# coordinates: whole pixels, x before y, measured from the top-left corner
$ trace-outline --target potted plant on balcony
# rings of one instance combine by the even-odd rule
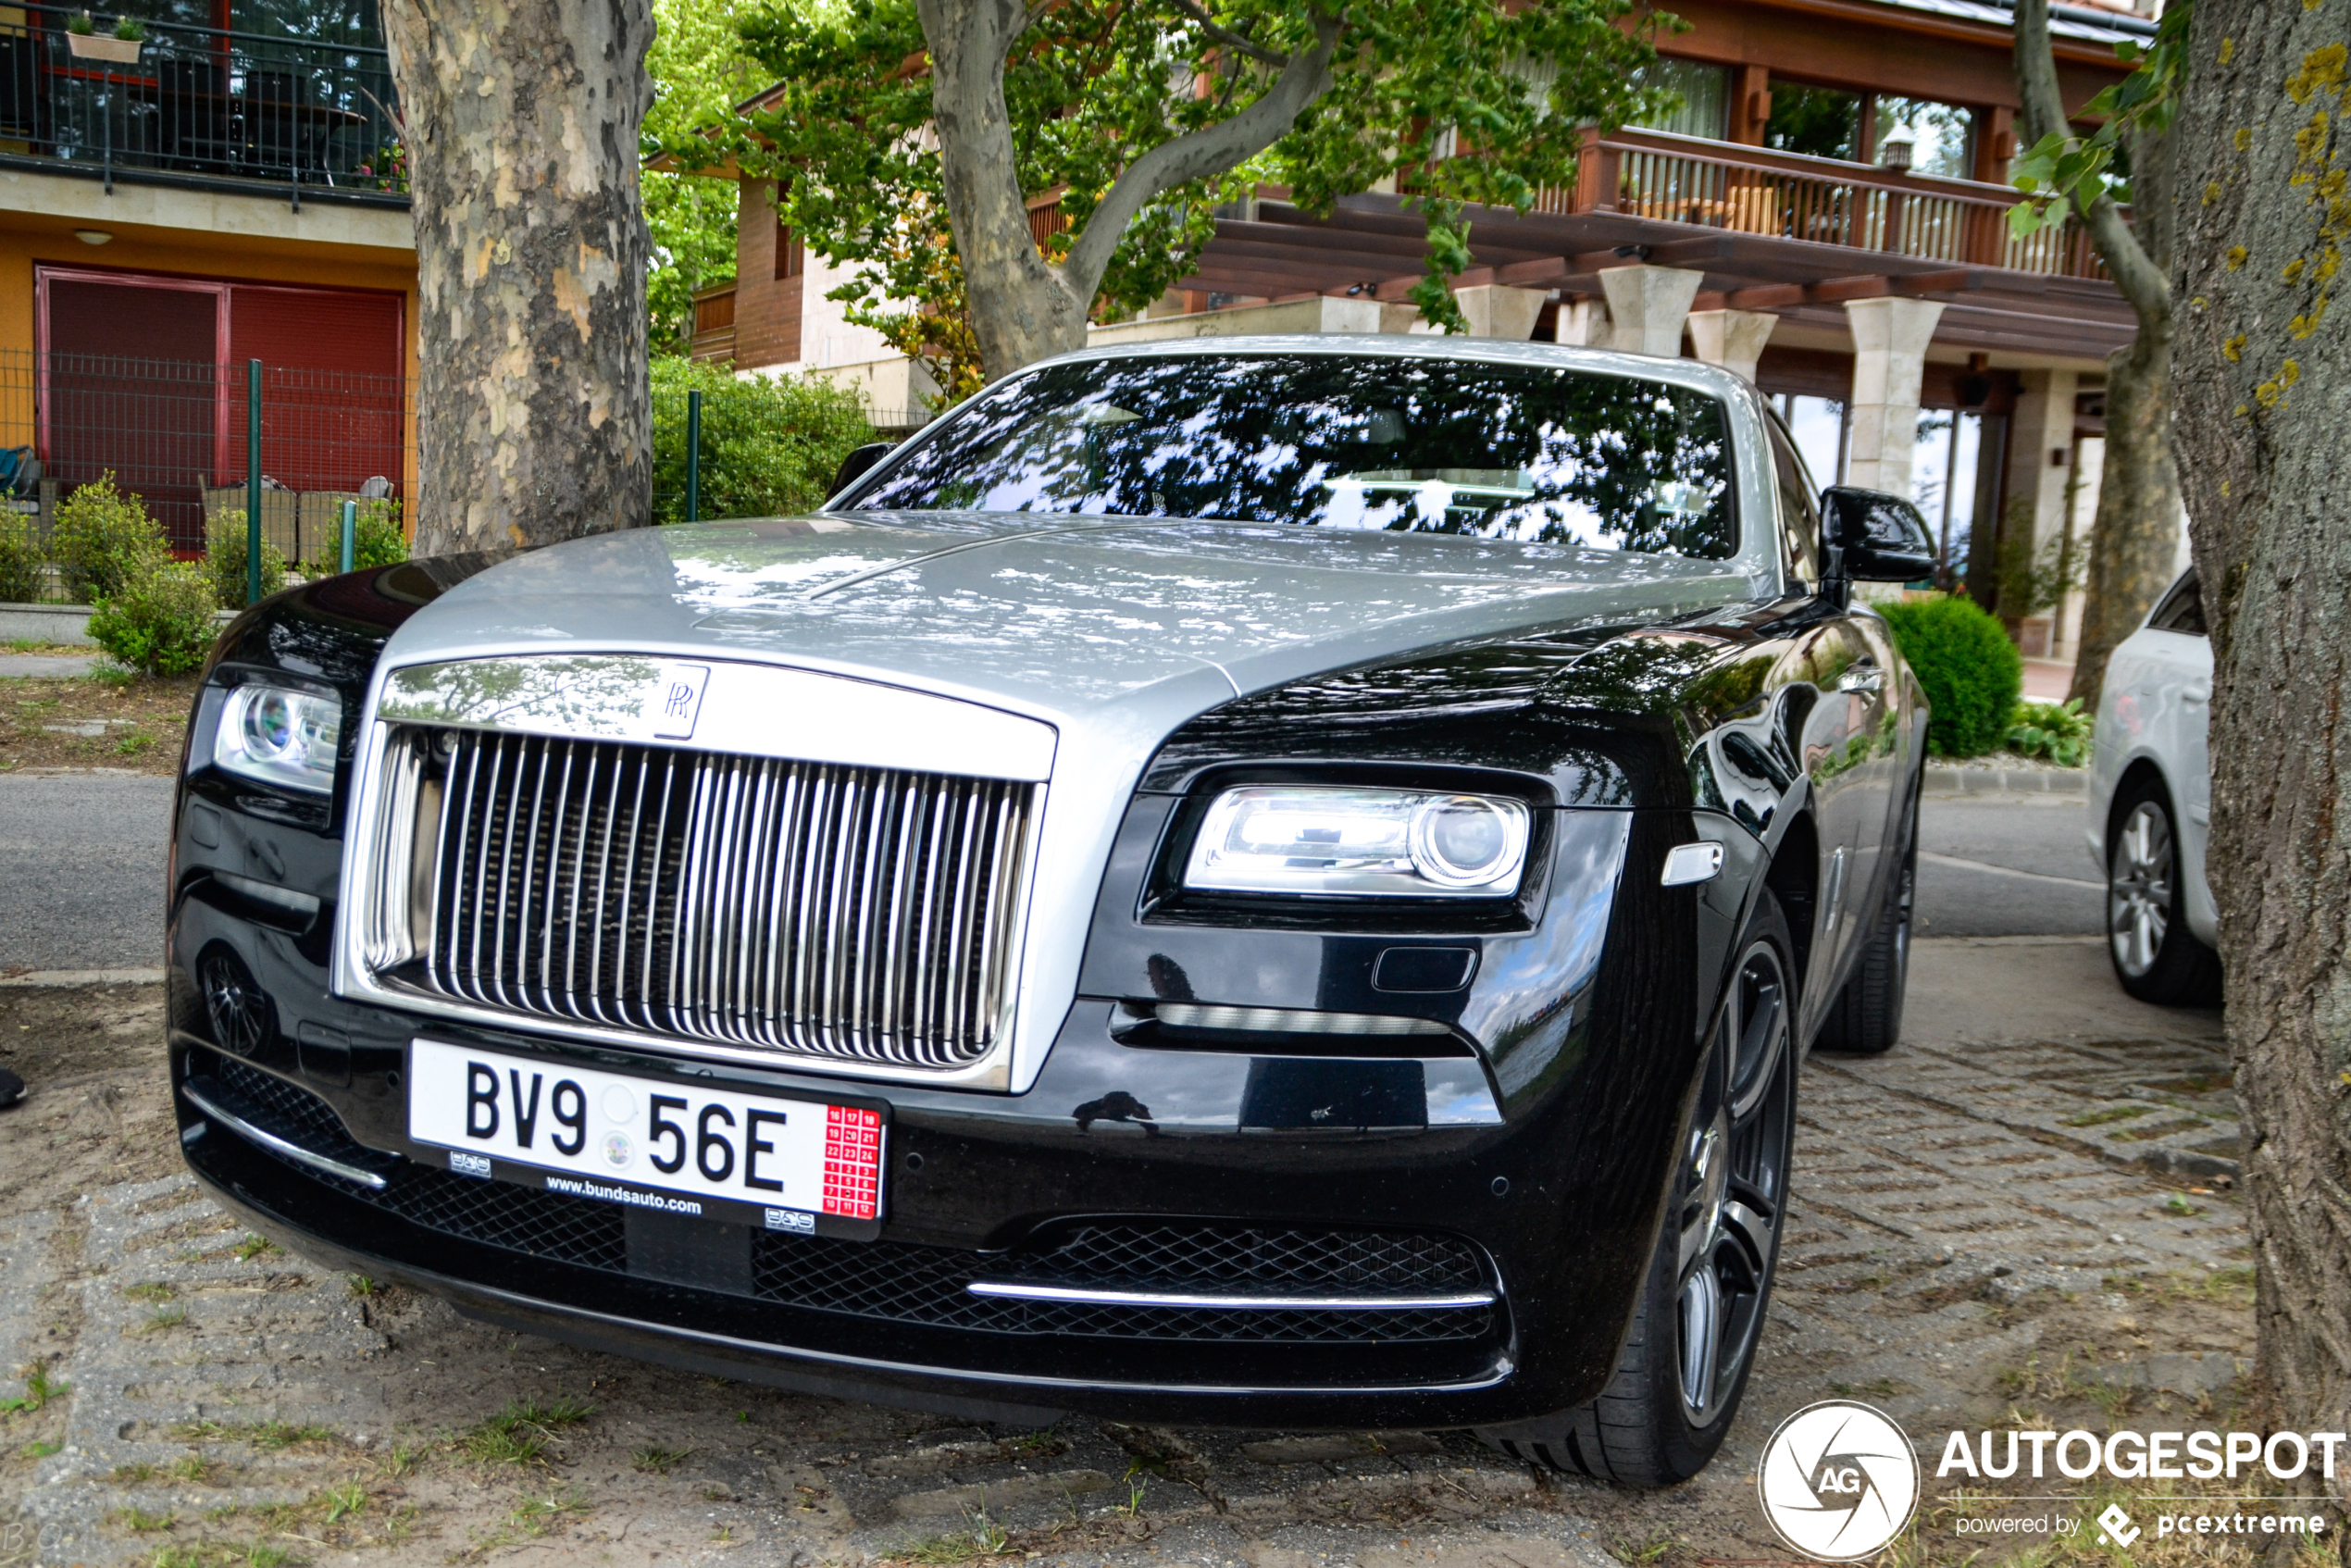
[[[135,17],[124,16],[118,19],[108,36],[99,34],[89,10],[67,21],[67,43],[73,56],[126,65],[136,64],[141,57],[145,24]]]

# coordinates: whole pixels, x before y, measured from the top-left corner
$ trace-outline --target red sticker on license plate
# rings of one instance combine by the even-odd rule
[[[879,1191],[881,1126],[877,1112],[852,1107],[831,1106],[827,1107],[824,1167],[823,1213],[867,1220],[876,1216]]]

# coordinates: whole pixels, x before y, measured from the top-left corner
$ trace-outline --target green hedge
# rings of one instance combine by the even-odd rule
[[[243,608],[248,602],[249,579],[247,559],[250,528],[247,513],[226,510],[215,513],[207,521],[205,567],[218,604],[230,608]],[[278,547],[265,537],[262,541],[261,595],[266,598],[284,589],[289,566]]]
[[[2022,690],[2021,658],[1998,620],[1965,598],[1947,597],[1883,605],[1881,610],[1901,652],[1919,679],[1932,712],[1927,741],[1931,754],[1968,758],[2002,746]]]
[[[209,576],[201,565],[163,560],[147,563],[117,594],[100,601],[89,622],[89,634],[120,665],[150,674],[179,674],[200,667],[217,637],[215,595]]]
[[[169,556],[162,527],[147,511],[139,494],[119,492],[109,469],[97,480],[81,485],[57,507],[49,546],[76,603],[96,604],[122,592],[135,578]]]
[[[19,513],[0,511],[0,603],[27,603],[39,599],[42,588],[43,552],[34,529],[33,519]]]
[[[739,378],[724,367],[660,356],[653,361],[654,521],[665,524],[684,520],[687,480],[688,392],[703,392],[698,516],[703,519],[789,515],[812,510],[822,503],[846,453],[876,439],[857,394],[814,377]]]

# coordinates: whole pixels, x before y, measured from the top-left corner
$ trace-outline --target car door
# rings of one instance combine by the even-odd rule
[[[1858,896],[1872,884],[1885,833],[1883,812],[1872,809],[1884,787],[1871,774],[1872,746],[1884,729],[1890,663],[1860,628],[1855,615],[1847,612],[1825,615],[1800,636],[1782,678],[1791,687],[1781,705],[1786,747],[1810,780],[1821,853],[1811,972],[1824,977],[1841,974],[1858,926],[1850,916]],[[1775,421],[1769,431],[1789,555],[1799,575],[1810,563],[1816,582],[1820,517],[1800,457]]]

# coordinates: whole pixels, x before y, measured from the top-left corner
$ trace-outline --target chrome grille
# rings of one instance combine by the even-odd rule
[[[415,851],[406,895],[413,982],[454,999],[498,1010],[692,1040],[916,1068],[957,1069],[988,1055],[1003,1023],[1036,784],[466,729],[397,730],[391,761],[414,767]]]

